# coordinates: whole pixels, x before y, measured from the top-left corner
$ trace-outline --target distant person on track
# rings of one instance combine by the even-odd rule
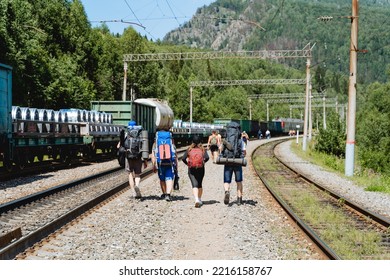
[[[249,135],[245,132],[247,131],[243,131],[242,134],[242,139],[246,147],[248,145],[249,139]]]
[[[144,168],[147,168],[147,159],[142,159],[140,151],[141,144],[139,139],[136,139],[136,136],[134,136],[133,140],[126,140],[132,138],[130,135],[132,134],[139,135],[140,131],[142,128],[141,126],[137,126],[135,121],[128,121],[128,130],[124,138],[124,147],[126,150],[125,165],[125,169],[129,175],[129,183],[130,187],[135,193],[135,199],[141,199],[142,197],[140,190],[140,185],[141,179],[140,175],[142,170],[142,163],[144,166]],[[130,142],[134,142],[138,140],[137,144],[132,145],[126,143]],[[133,152],[133,155],[131,155],[134,148],[137,152]],[[117,144],[120,145],[120,143]]]
[[[270,139],[271,138],[271,134],[269,130],[267,129],[265,134],[266,138],[266,139]]]
[[[192,144],[190,146],[185,152],[183,156],[182,160],[188,167],[188,175],[191,182],[192,188],[193,193],[195,201],[195,207],[197,208],[201,207],[203,203],[201,199],[202,198],[203,190],[202,182],[205,174],[205,170],[204,163],[208,161],[209,157],[207,151],[204,149],[199,136],[195,135],[192,140]]]
[[[258,139],[262,139],[263,135],[261,129],[259,129],[258,134]]]
[[[211,135],[209,136],[207,145],[207,149],[209,149],[211,154],[211,158],[213,162],[214,164],[219,154],[219,148],[221,144],[221,140],[219,136],[218,135],[216,130],[213,130]]]

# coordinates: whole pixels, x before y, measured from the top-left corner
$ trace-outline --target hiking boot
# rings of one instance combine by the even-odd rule
[[[243,204],[242,197],[237,197],[237,205],[242,205]]]
[[[224,200],[224,204],[227,204],[225,205],[229,204],[230,192],[229,191],[225,191]]]
[[[136,186],[134,189],[136,194],[135,197],[137,199],[141,199],[142,197],[139,187]]]
[[[165,195],[165,199],[167,202],[171,202],[172,200],[171,195],[169,194],[167,194]]]

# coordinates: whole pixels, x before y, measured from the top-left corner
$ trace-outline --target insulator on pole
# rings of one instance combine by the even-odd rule
[[[331,16],[322,16],[318,18],[319,20],[324,21],[330,21],[334,18]]]

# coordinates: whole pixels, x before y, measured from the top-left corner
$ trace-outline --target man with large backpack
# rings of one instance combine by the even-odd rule
[[[137,126],[135,121],[128,121],[128,130],[124,137],[123,143],[123,147],[125,151],[125,168],[129,175],[129,183],[130,187],[135,193],[135,198],[139,200],[142,196],[139,187],[141,179],[140,175],[142,170],[142,163],[146,169],[147,167],[147,161],[149,157],[147,131],[142,129],[142,126]]]
[[[230,186],[232,179],[233,173],[234,173],[237,186],[237,204],[240,205],[242,204],[243,187],[243,173],[242,166],[246,166],[246,147],[242,139],[241,128],[239,124],[235,122],[230,122],[226,128],[226,138],[222,142],[220,155],[217,160],[217,164],[224,164],[224,188],[225,192],[224,197],[224,202],[227,206],[229,204],[230,194]]]
[[[158,172],[158,176],[160,181],[160,185],[162,193],[161,197],[168,201],[172,201],[171,194],[173,188],[175,176],[175,170],[178,165],[176,153],[176,149],[171,132],[166,130],[161,130],[156,132],[155,142],[154,142],[152,150],[152,158],[153,172]]]

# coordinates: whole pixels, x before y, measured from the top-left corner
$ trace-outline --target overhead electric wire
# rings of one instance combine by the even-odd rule
[[[128,3],[127,0],[124,0],[124,1],[130,10],[133,14],[135,18],[141,26],[143,26],[141,22],[136,15]]]
[[[280,11],[283,7],[285,0],[282,0],[282,2],[278,9],[269,23],[269,25],[271,25],[273,21],[279,13]],[[268,27],[267,29],[269,29]]]
[[[166,0],[166,2],[173,15],[175,19],[179,25],[180,26],[181,25],[176,16],[172,8],[171,9],[171,5],[170,5],[168,0]]]

